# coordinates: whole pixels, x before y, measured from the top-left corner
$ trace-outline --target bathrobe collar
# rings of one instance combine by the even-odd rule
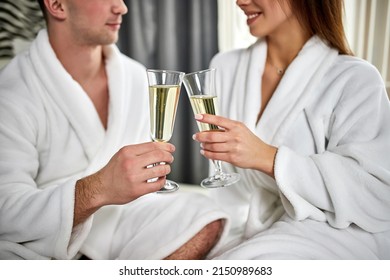
[[[103,141],[113,141],[120,138],[114,136],[124,124],[121,123],[121,114],[124,109],[123,96],[125,94],[123,84],[125,81],[123,66],[120,60],[120,55],[119,51],[115,45],[110,45],[103,48],[108,78],[109,96],[109,113],[107,131],[104,128],[100,120],[99,116],[93,103],[87,94],[65,69],[57,57],[49,42],[47,30],[40,30],[36,40],[32,44],[30,51],[30,57],[38,78],[44,86],[46,93],[42,93],[48,98],[52,98],[60,110],[64,113],[79,137],[88,158],[92,160],[102,146]]]
[[[256,126],[257,117],[261,107],[261,78],[263,74],[266,61],[267,51],[267,44],[264,38],[260,39],[254,44],[244,51],[240,59],[234,84],[232,97],[237,100],[232,100],[230,108],[233,117],[246,123],[251,130],[261,136],[265,142],[275,145],[281,144],[287,128],[291,127],[291,123],[295,120],[297,116],[314,96],[319,83],[329,68],[334,62],[338,54],[336,50],[329,47],[317,36],[313,36],[304,46],[293,61],[286,70],[284,75],[274,93],[263,113],[261,118]],[[257,60],[257,64],[252,62]]]

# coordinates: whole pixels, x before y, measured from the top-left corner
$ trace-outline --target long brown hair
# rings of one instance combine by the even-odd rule
[[[312,35],[316,35],[327,42],[332,47],[338,50],[340,54],[353,55],[346,38],[344,30],[343,22],[344,4],[344,0],[289,0],[288,2],[292,10],[293,14],[295,14],[298,20],[305,29]],[[278,0],[282,2],[286,0]]]

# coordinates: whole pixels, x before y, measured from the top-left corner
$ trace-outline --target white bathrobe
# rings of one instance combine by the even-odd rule
[[[390,107],[384,84],[377,70],[367,62],[355,57],[340,55],[321,41],[318,37],[313,37],[306,44],[288,68],[257,124],[256,120],[261,107],[261,85],[267,51],[267,42],[262,39],[246,49],[241,49],[218,54],[210,64],[217,69],[217,81],[221,115],[243,122],[253,132],[268,144],[278,147],[275,163],[275,180],[259,171],[237,168],[225,163],[224,169],[241,173],[242,180],[233,186],[212,191],[215,198],[232,216],[231,242],[216,257],[223,259],[390,259]]]
[[[149,141],[149,114],[146,71],[143,66],[125,56],[113,45],[104,48],[110,97],[109,108],[108,129],[104,129],[93,104],[81,87],[66,71],[56,57],[49,43],[46,30],[42,30],[27,52],[16,57],[0,74],[0,259],[72,259],[81,252],[94,259],[157,259],[164,258],[185,243],[207,224],[214,220],[226,218],[226,214],[214,207],[210,199],[200,195],[179,192],[172,194],[149,194],[124,206],[105,206],[84,223],[72,229],[74,205],[75,181],[102,168],[117,151],[124,145]]]

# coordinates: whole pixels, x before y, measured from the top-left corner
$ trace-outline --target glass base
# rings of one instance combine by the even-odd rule
[[[166,182],[164,186],[158,191],[156,192],[159,193],[168,193],[176,191],[179,189],[179,185],[175,182],[170,180],[166,180]]]
[[[204,188],[219,188],[226,187],[235,183],[239,181],[241,176],[237,173],[232,173],[228,174],[224,173],[220,173],[220,174],[209,177],[205,179],[201,182],[201,186]]]

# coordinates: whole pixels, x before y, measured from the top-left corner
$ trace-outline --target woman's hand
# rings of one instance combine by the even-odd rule
[[[265,143],[248,129],[243,123],[218,116],[206,114],[195,115],[195,120],[202,122],[216,125],[221,128],[221,130],[199,132],[194,135],[193,139],[201,143],[201,154],[205,156],[206,158],[214,160],[221,160],[242,168],[256,169],[265,173],[274,178],[274,171],[273,169],[277,148],[269,145]]]

